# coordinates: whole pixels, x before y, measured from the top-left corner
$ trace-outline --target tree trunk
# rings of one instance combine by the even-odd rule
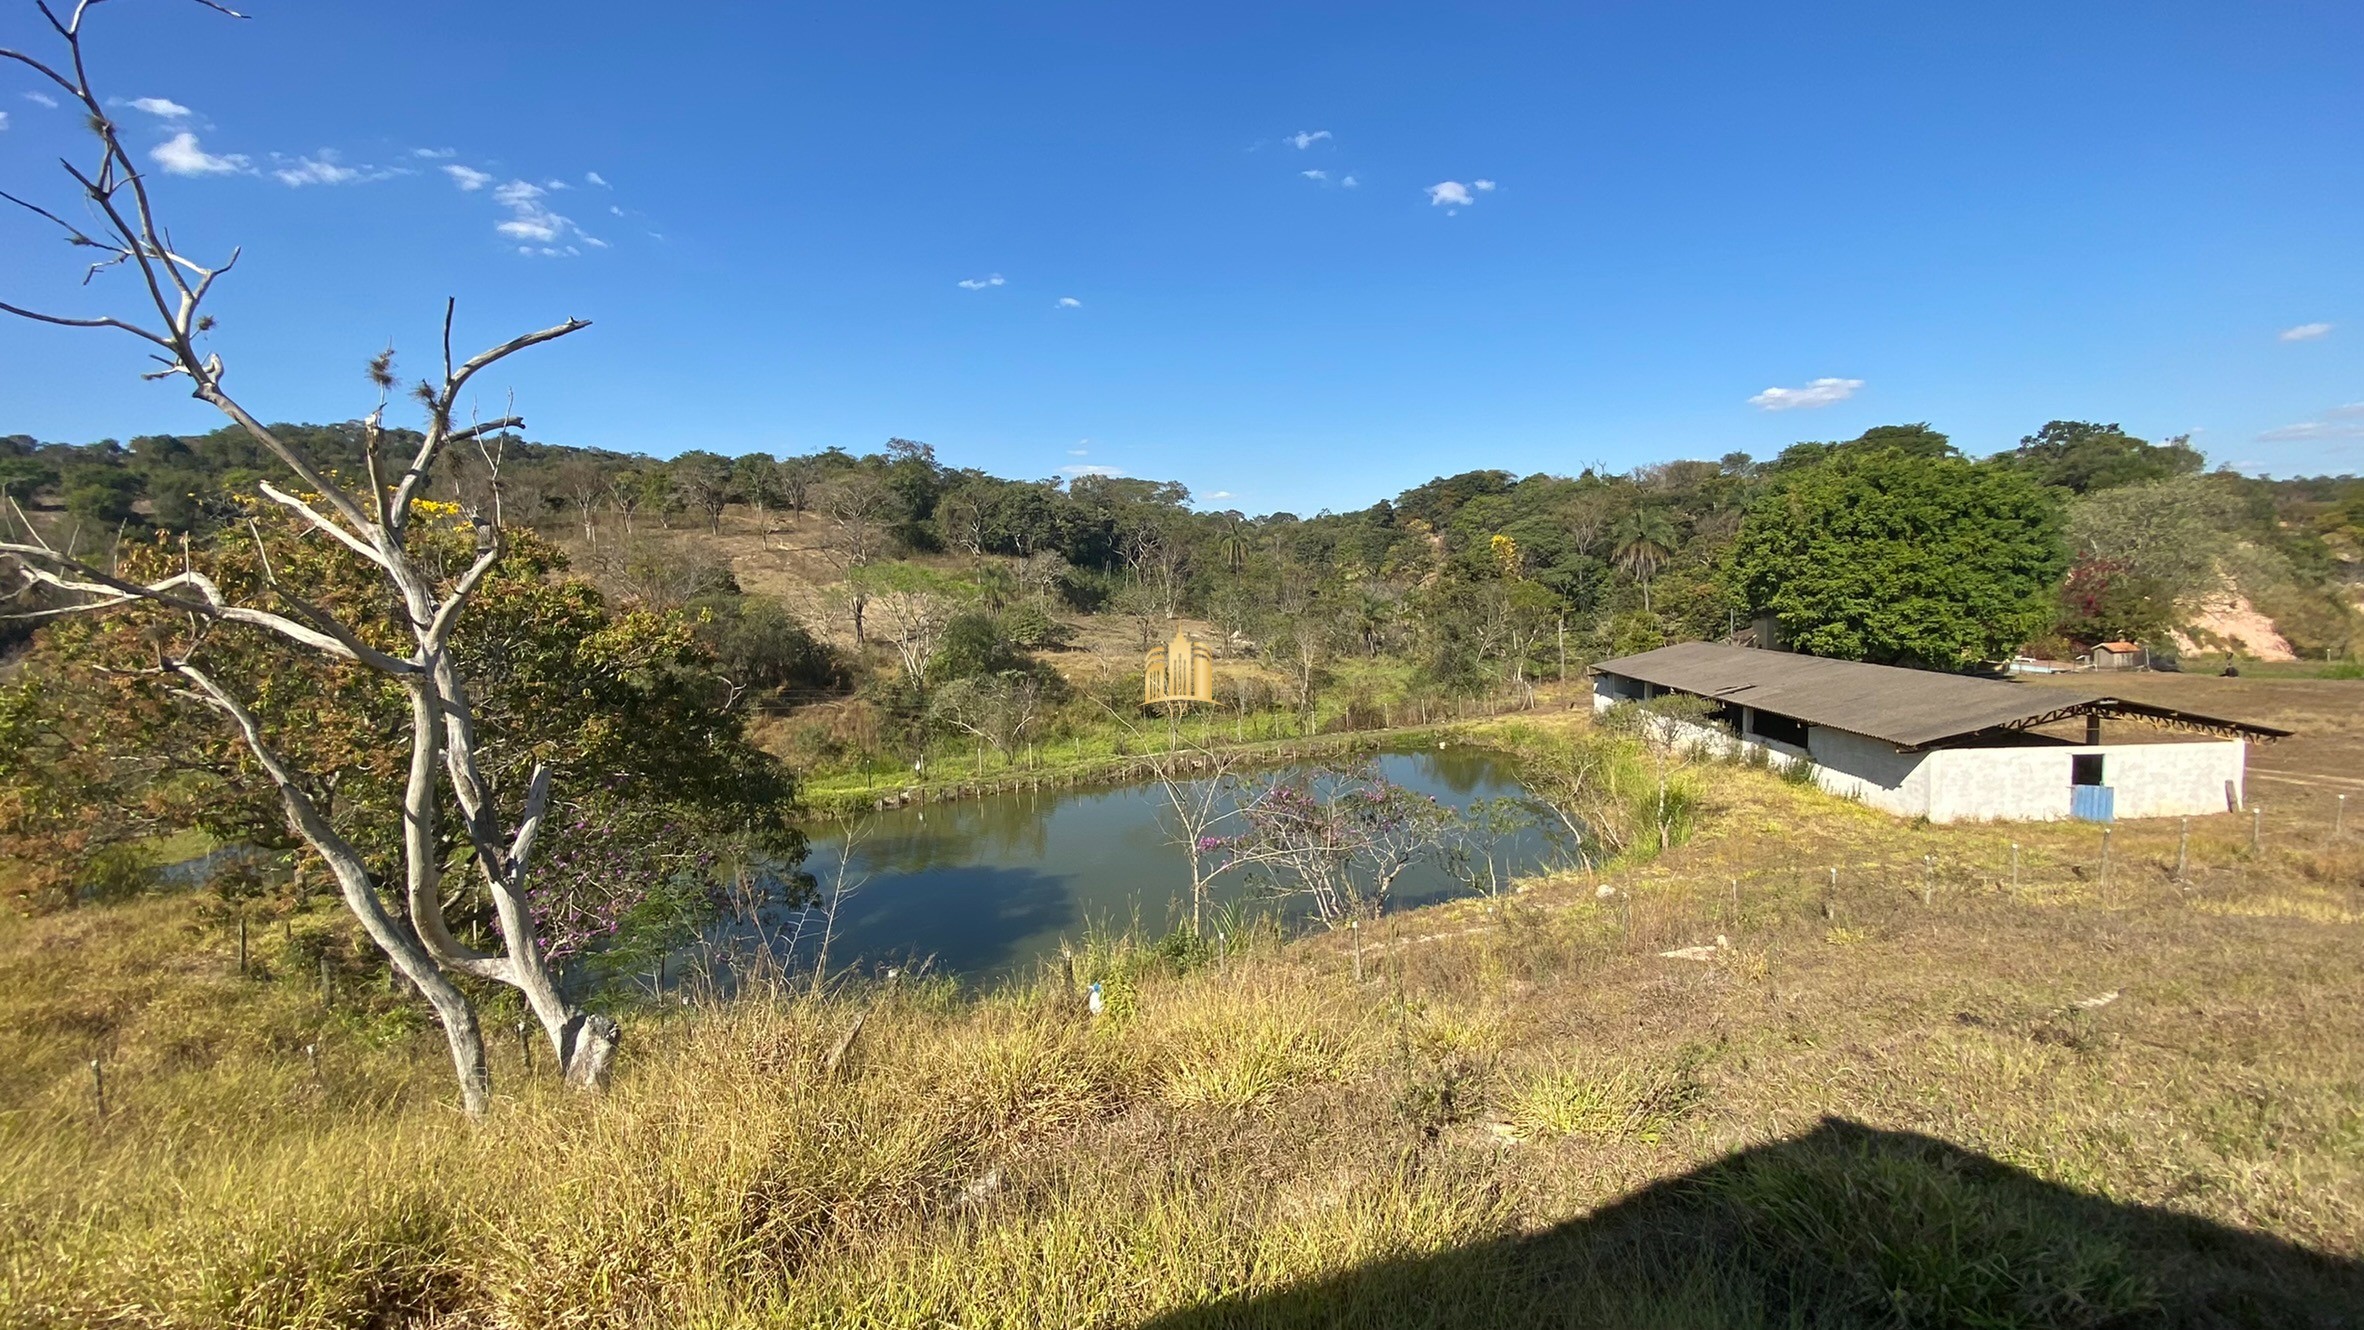
[[[575,1011],[557,1034],[556,1041],[566,1083],[577,1089],[593,1090],[601,1087],[621,1039],[620,1026],[605,1015]]]
[[[490,1104],[490,1076],[479,1023],[471,1002],[442,973],[433,970],[424,975],[403,971],[426,997],[444,1028],[460,1085],[464,1112],[473,1117],[483,1116]]]

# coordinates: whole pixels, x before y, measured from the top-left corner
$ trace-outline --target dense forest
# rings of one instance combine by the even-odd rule
[[[2247,596],[2305,658],[2352,658],[2358,647],[2352,594],[2364,572],[2364,482],[2348,476],[2269,481],[2215,470],[2182,438],[2151,444],[2112,425],[2054,421],[1994,458],[1970,461],[1928,425],[1882,426],[1848,442],[1802,442],[1763,462],[1742,454],[1573,476],[1480,470],[1439,478],[1361,511],[1308,516],[1196,510],[1179,484],[1118,477],[1012,480],[943,465],[928,445],[898,438],[866,456],[836,449],[790,458],[686,451],[668,461],[512,439],[449,466],[440,488],[451,501],[615,555],[582,568],[626,598],[679,604],[736,590],[669,540],[671,570],[632,567],[631,547],[642,531],[720,530],[734,511],[769,532],[811,527],[845,621],[803,628],[873,644],[872,604],[919,587],[969,595],[1019,650],[1057,644],[1063,616],[1116,613],[1150,623],[1195,616],[1269,660],[1390,655],[1445,691],[1519,686],[1561,661],[1728,633],[1762,618],[1792,645],[1819,653],[1951,669],[1974,668],[2023,648],[2060,656],[2097,641],[2133,637],[2172,655],[2170,640],[2212,596]],[[249,438],[229,430],[71,445],[0,436],[0,490],[48,533],[85,551],[162,535],[200,537],[243,520],[241,501],[274,465]],[[329,472],[354,477],[363,467],[360,426],[280,426]],[[773,687],[849,685],[858,672],[801,646],[763,679]]]

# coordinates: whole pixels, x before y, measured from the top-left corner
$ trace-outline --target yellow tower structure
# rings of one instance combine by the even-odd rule
[[[1145,656],[1144,705],[1194,702],[1213,703],[1214,650],[1186,631],[1179,631],[1165,647],[1150,650]]]

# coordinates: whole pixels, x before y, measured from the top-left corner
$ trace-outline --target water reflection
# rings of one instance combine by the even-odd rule
[[[1113,789],[1042,791],[882,812],[870,818],[857,838],[847,875],[868,880],[840,911],[832,967],[932,957],[938,968],[978,979],[1025,968],[1092,925],[1162,929],[1187,916],[1189,888],[1187,862],[1159,818],[1165,800],[1156,784]],[[1382,755],[1377,766],[1387,779],[1460,810],[1479,800],[1519,796],[1521,792],[1504,760],[1482,750],[1455,748]],[[1396,883],[1395,900],[1402,906],[1430,902],[1468,890],[1433,858],[1408,871]],[[1529,827],[1504,838],[1497,858],[1519,871],[1542,865],[1551,848],[1541,831]],[[807,869],[826,885],[835,874],[843,844],[817,830]],[[1255,900],[1258,892],[1234,875],[1218,882],[1215,901]]]

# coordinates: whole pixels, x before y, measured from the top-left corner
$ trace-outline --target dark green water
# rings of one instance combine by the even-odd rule
[[[980,979],[1023,969],[1090,929],[1133,927],[1155,934],[1188,917],[1188,861],[1158,817],[1166,802],[1158,785],[1045,791],[889,811],[875,815],[857,841],[848,877],[868,879],[840,910],[831,968],[931,960],[937,970]],[[1519,796],[1521,792],[1506,761],[1481,749],[1456,748],[1382,755],[1377,762],[1385,778],[1460,810],[1479,800]],[[1392,909],[1468,892],[1441,862],[1432,859],[1410,869],[1395,884]],[[1550,848],[1539,833],[1530,830],[1501,840],[1496,856],[1526,872],[1540,866]],[[1288,915],[1292,910],[1232,874],[1216,886],[1217,901],[1255,901]],[[806,868],[826,884],[844,850],[840,843],[817,835]]]

